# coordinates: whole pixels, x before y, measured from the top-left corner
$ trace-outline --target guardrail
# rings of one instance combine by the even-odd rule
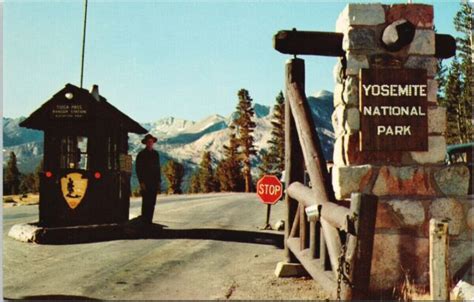
[[[285,226],[285,252],[288,263],[301,263],[307,272],[335,299],[351,300],[366,298],[368,293],[377,203],[377,197],[358,193],[352,194],[350,202],[344,201],[336,201],[310,109],[304,90],[304,60],[295,58],[288,61],[286,65],[285,142],[285,180],[287,187],[285,199],[287,206],[287,222]],[[305,168],[312,185],[311,189],[303,184]]]

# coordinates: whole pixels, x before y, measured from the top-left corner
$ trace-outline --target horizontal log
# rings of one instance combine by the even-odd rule
[[[273,36],[273,47],[278,51],[285,54],[304,55],[314,55],[340,57],[346,55],[342,47],[343,34],[339,33],[307,31],[296,31],[282,30]]]
[[[312,259],[310,253],[308,249],[301,251],[299,249],[299,238],[289,238],[286,243],[288,247],[291,251],[296,257],[303,266],[310,276],[318,283],[327,294],[329,294],[331,299],[336,299],[337,287],[337,283],[332,272],[324,270],[324,266],[320,259]]]
[[[305,208],[311,206],[321,206],[320,218],[321,216],[323,218],[333,226],[339,229],[346,231],[348,231],[347,218],[351,213],[349,209],[332,202],[317,196],[313,190],[298,182],[294,182],[288,186],[287,191],[288,195],[302,204]]]
[[[338,57],[344,56],[345,52],[342,47],[343,35],[342,33],[323,32],[309,31],[283,30],[276,33],[273,38],[273,48],[281,53],[295,55],[314,55]],[[456,49],[456,44],[455,40],[452,36],[444,34],[435,34],[435,57],[442,59],[454,56]]]
[[[442,34],[436,34],[435,37],[435,57],[441,59],[449,58],[455,55],[456,51],[456,42],[455,38],[450,35]]]

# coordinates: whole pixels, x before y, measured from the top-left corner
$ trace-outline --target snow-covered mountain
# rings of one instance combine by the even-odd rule
[[[228,144],[229,132],[229,126],[232,115],[225,117],[218,115],[212,115],[200,121],[192,121],[171,117],[164,118],[154,122],[142,123],[143,127],[159,139],[156,148],[160,152],[163,163],[172,158],[184,163],[189,173],[200,161],[204,151],[211,151],[215,161],[222,159],[223,144]],[[33,171],[41,159],[43,152],[42,132],[32,130],[19,127],[18,125],[24,118],[17,119],[3,118],[4,156],[5,162],[11,150],[17,155],[20,171],[24,173]],[[332,101],[333,93],[326,91],[321,91],[312,96],[307,97],[309,102],[326,159],[332,159],[334,136],[331,120],[331,115],[333,110]],[[272,108],[256,103],[254,103],[256,128],[254,134],[257,151],[268,147],[271,131]],[[129,151],[134,158],[143,147],[141,143],[142,137],[135,134],[129,134]],[[255,170],[260,161],[257,157],[253,162]]]

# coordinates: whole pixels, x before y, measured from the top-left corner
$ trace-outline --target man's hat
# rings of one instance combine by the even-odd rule
[[[157,142],[157,138],[151,135],[152,134],[147,134],[142,140],[141,142],[144,144],[146,144],[146,142],[148,139],[152,139],[154,142],[155,143]]]

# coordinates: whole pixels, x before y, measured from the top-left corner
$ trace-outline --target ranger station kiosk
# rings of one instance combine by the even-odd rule
[[[23,127],[44,131],[44,165],[40,181],[39,227],[57,227],[81,225],[119,223],[129,221],[130,189],[130,180],[132,169],[132,159],[128,152],[128,133],[146,134],[147,130],[113,106],[103,97],[99,95],[98,86],[94,85],[91,91],[67,83],[63,88],[19,125]]]

